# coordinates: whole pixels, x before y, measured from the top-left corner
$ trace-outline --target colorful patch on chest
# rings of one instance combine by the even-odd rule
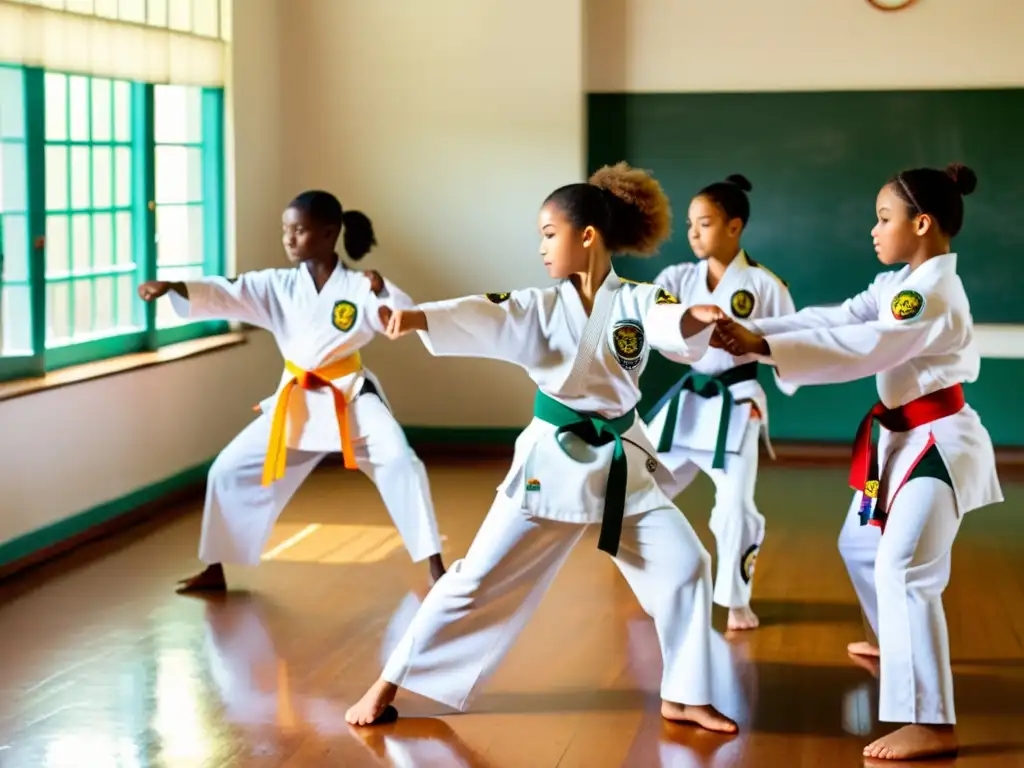
[[[680,303],[677,297],[662,288],[659,287],[655,302],[657,304],[678,304]]]
[[[923,308],[925,301],[922,295],[912,290],[902,290],[895,295],[891,304],[891,311],[895,320],[906,320],[911,319],[919,315]]]
[[[336,301],[333,307],[332,316],[332,323],[336,329],[343,333],[350,331],[355,325],[358,315],[358,308],[351,302],[346,300]]]
[[[753,312],[755,305],[755,297],[751,292],[745,289],[741,289],[734,292],[731,297],[730,303],[733,314],[740,319],[748,318]]]
[[[645,342],[645,335],[642,326],[634,320],[617,322],[612,331],[612,348],[620,365],[625,369],[632,370],[640,364]]]

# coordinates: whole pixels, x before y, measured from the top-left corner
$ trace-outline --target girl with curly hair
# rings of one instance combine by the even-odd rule
[[[392,312],[386,333],[393,339],[416,330],[433,355],[497,358],[523,367],[537,385],[533,419],[518,439],[512,466],[469,551],[434,586],[376,682],[345,715],[349,724],[370,725],[398,717],[392,702],[401,687],[464,711],[522,630],[575,544],[592,527],[600,528],[599,548],[609,553],[655,624],[663,654],[662,716],[721,732],[734,733],[737,725],[711,706],[710,618],[711,598],[710,558],[686,520],[659,488],[665,473],[636,413],[640,377],[652,348],[681,363],[699,359],[707,349],[715,320],[724,315],[716,306],[684,307],[658,286],[623,281],[611,267],[612,253],[651,255],[670,232],[670,205],[657,180],[622,163],[599,170],[588,182],[561,187],[548,197],[539,213],[540,255],[557,285],[438,302]]]

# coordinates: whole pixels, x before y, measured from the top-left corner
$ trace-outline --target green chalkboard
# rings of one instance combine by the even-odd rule
[[[693,258],[685,236],[686,209],[698,188],[736,172],[752,180],[752,216],[742,241],[751,255],[789,283],[796,306],[839,302],[863,289],[880,269],[870,242],[876,192],[896,171],[919,166],[943,167],[952,160],[968,164],[979,174],[978,190],[966,200],[965,226],[954,245],[976,323],[1024,323],[1024,133],[1024,89],[949,91],[825,92],[734,94],[591,94],[588,99],[588,162],[590,169],[621,160],[653,171],[674,203],[675,234],[654,260],[617,259],[616,270],[630,279],[651,280],[666,265]],[[768,385],[773,433],[779,439],[849,440],[862,413],[875,399],[872,380],[839,386],[808,388],[787,399]],[[681,370],[657,358],[645,375],[643,408],[652,404]],[[1002,400],[1014,398],[1012,384],[984,380],[972,388],[983,402],[971,401],[981,413],[998,414]],[[988,423],[998,444],[1024,444],[1024,424]],[[982,368],[1024,374],[1024,361],[1010,360]]]

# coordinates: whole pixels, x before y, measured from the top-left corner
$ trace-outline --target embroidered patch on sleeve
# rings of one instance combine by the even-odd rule
[[[631,370],[637,367],[641,362],[644,349],[645,337],[643,328],[639,323],[630,320],[617,323],[612,331],[612,340],[613,350],[620,365],[627,370]]]
[[[495,304],[500,304],[506,302],[510,297],[510,292],[505,292],[501,293],[489,293],[485,294],[486,298],[490,301]]]
[[[923,309],[925,304],[925,300],[923,296],[915,291],[911,290],[902,290],[895,295],[891,304],[891,311],[895,320],[909,320],[919,315]]]
[[[657,304],[680,304],[679,300],[672,294],[662,288],[659,288],[657,294],[655,302]]]
[[[749,317],[753,311],[755,306],[755,297],[749,290],[741,289],[733,293],[730,302],[732,310],[735,316],[741,319],[745,319]]]

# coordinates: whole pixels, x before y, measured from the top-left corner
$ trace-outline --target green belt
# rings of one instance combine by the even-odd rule
[[[605,505],[600,534],[598,548],[613,556],[617,555],[624,513],[627,478],[627,461],[621,435],[636,422],[636,408],[621,416],[611,420],[594,413],[578,412],[538,391],[535,398],[534,411],[535,417],[556,427],[555,439],[564,432],[570,432],[592,446],[602,446],[614,441],[615,446],[606,487]]]
[[[652,410],[647,420],[649,423],[667,405],[668,410],[657,448],[660,454],[671,450],[677,421],[682,391],[689,391],[705,399],[721,395],[723,399],[718,435],[711,468],[723,469],[725,464],[725,451],[733,399],[729,388],[733,385],[745,381],[756,380],[758,373],[758,363],[754,361],[735,367],[717,375],[701,374],[691,370],[674,385],[669,390]]]

